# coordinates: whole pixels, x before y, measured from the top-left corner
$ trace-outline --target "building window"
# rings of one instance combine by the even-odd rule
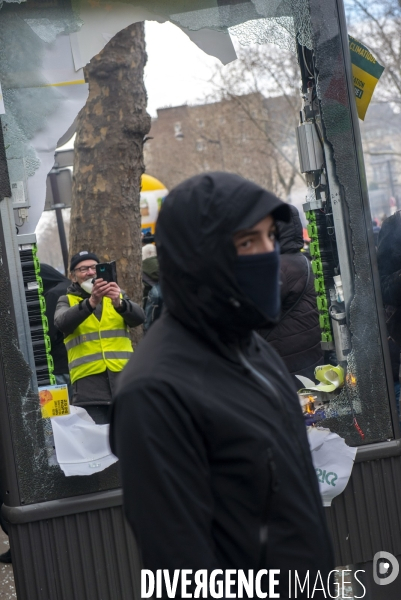
[[[174,126],[174,134],[177,140],[182,140],[184,136],[182,131],[182,127],[181,122],[176,122]]]
[[[204,150],[204,142],[202,140],[198,140],[196,144],[196,149],[199,153],[200,152]]]
[[[197,121],[198,127],[199,127],[203,128],[204,126],[204,120],[202,119],[197,119]]]

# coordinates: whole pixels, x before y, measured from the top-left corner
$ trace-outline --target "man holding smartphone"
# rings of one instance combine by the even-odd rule
[[[98,255],[85,250],[73,255],[70,265],[70,275],[72,282],[65,295],[60,297],[55,312],[55,324],[64,335],[73,392],[72,405],[83,406],[97,423],[107,422],[108,406],[111,402],[118,377],[133,352],[129,329],[142,324],[144,320],[144,312],[139,305],[131,301],[115,281],[108,282],[96,276],[96,268],[99,263]]]

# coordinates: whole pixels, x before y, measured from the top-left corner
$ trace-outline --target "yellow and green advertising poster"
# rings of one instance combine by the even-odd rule
[[[355,93],[357,109],[359,118],[364,120],[368,106],[370,102],[376,85],[384,70],[383,65],[382,67],[368,49],[368,48],[351,36],[349,36],[349,44],[351,59]]]
[[[70,414],[70,409],[68,391],[67,385],[49,385],[47,386],[39,387],[39,396],[42,418],[49,418],[57,416],[61,416]]]

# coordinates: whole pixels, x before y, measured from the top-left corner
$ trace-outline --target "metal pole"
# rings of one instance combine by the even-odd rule
[[[51,186],[53,198],[53,208],[55,209],[60,242],[65,272],[65,275],[68,275],[68,249],[63,218],[62,211],[62,205],[60,201],[60,197],[57,180],[57,172],[50,172],[49,175]]]
[[[55,208],[56,215],[61,247],[65,272],[65,275],[68,275],[68,250],[65,232],[64,222],[63,220],[62,209],[59,207]]]
[[[0,119],[0,203],[4,197],[11,197],[11,190],[9,177],[6,157],[6,153],[4,143],[3,130],[1,124],[1,117]]]

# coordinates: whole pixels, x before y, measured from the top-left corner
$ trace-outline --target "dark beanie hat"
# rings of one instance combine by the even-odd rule
[[[96,254],[93,253],[88,251],[83,250],[76,254],[71,258],[70,265],[70,271],[72,272],[79,263],[86,260],[92,259],[98,263],[100,262],[99,259]]]

